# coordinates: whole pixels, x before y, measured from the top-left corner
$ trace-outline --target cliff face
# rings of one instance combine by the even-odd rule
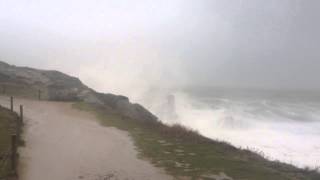
[[[55,71],[40,70],[26,67],[17,67],[0,61],[0,84],[3,88],[3,94],[6,91],[14,91],[19,92],[15,94],[19,94],[29,92],[35,97],[37,93],[41,89],[41,97],[48,100],[69,101],[84,101],[90,103],[98,104],[104,106],[117,112],[124,116],[135,119],[144,121],[157,120],[155,116],[139,104],[132,104],[127,97],[110,94],[105,94],[96,92],[85,85],[77,78]]]

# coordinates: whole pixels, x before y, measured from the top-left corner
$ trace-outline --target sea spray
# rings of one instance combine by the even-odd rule
[[[296,165],[300,167],[320,167],[320,110],[320,102],[307,100],[296,100],[288,98],[257,96],[250,97],[243,95],[231,96],[226,95],[222,96],[216,95],[201,96],[185,91],[170,92],[173,99],[174,96],[174,106],[168,104],[167,95],[158,96],[158,98],[154,97],[154,101],[149,100],[149,108],[167,124],[173,124],[178,123],[198,131],[202,134],[210,138],[228,142],[238,147],[255,151],[272,160],[277,160]],[[163,113],[170,111],[162,111],[165,106],[173,108],[177,115],[175,119]]]

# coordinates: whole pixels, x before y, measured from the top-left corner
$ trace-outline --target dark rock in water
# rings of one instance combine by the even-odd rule
[[[168,112],[171,116],[174,116],[176,113],[175,97],[174,95],[169,95],[167,98]]]
[[[11,89],[21,89],[21,87],[26,88],[30,91],[34,91],[33,96],[35,96],[40,89],[41,93],[41,97],[48,100],[67,101],[83,101],[96,104],[103,105],[117,112],[126,117],[139,120],[146,121],[153,120],[157,120],[157,117],[155,116],[139,104],[132,104],[127,97],[118,95],[98,93],[88,87],[81,82],[78,78],[70,76],[60,72],[56,71],[41,70],[25,67],[16,67],[0,61],[0,85],[7,87],[11,87]],[[22,92],[16,93],[18,94]]]
[[[167,102],[166,102],[164,107],[163,110],[164,111],[163,114],[163,118],[170,120],[175,120],[179,117],[178,116],[176,112],[176,107],[175,96],[173,95],[168,95],[167,98]]]

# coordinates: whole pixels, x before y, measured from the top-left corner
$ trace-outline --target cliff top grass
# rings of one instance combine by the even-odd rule
[[[0,83],[0,93],[1,95],[10,96],[16,96],[25,98],[30,99],[38,99],[38,93],[40,88],[31,87],[27,85],[11,83]],[[42,93],[42,97],[43,96],[46,94]]]
[[[296,180],[308,179],[312,180],[320,179],[320,174],[313,170],[300,169],[288,164],[267,160],[258,154],[247,150],[239,149],[227,143],[212,140],[202,136],[196,132],[179,125],[169,126],[165,125],[158,121],[152,122],[138,121],[124,117],[101,106],[97,106],[79,102],[74,104],[75,108],[95,113],[101,124],[105,126],[111,126],[128,132],[133,139],[136,146],[139,152],[139,157],[148,160],[158,167],[163,168],[170,174],[177,178],[202,179],[213,179],[214,175],[218,175],[222,173],[226,174],[225,179],[231,178],[239,180],[243,179],[250,180]]]
[[[13,113],[9,110],[0,106],[0,178],[5,177],[11,174],[12,172],[10,168],[10,157],[8,156],[10,152],[11,144],[11,136],[14,132],[15,123],[17,118],[17,114]]]

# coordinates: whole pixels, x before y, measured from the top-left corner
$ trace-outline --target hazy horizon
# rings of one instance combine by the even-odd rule
[[[81,78],[83,82],[97,90],[105,92],[123,93],[132,87],[136,89],[157,85],[162,87],[199,86],[209,86],[243,88],[284,89],[303,89],[316,90],[320,89],[320,85],[317,80],[320,75],[320,52],[318,47],[320,24],[317,20],[320,14],[317,8],[320,4],[317,0],[306,1],[292,0],[255,1],[243,1],[239,0],[227,1],[183,1],[179,0],[158,2],[146,0],[134,2],[124,0],[118,1],[52,1],[27,1],[10,1],[0,3],[0,59],[11,64],[58,70]]]

